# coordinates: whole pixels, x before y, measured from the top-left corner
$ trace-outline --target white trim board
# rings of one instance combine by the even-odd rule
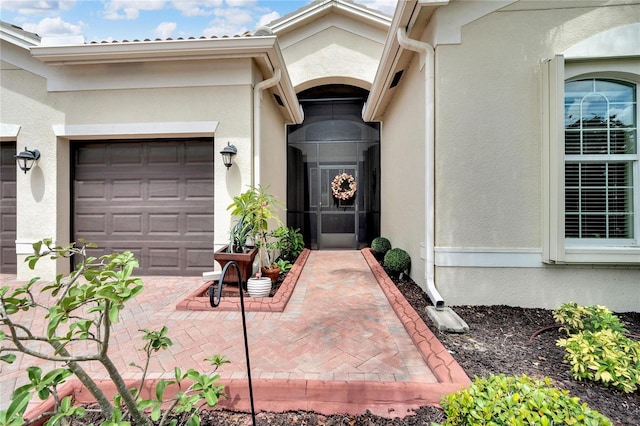
[[[490,267],[494,268],[505,267],[524,267],[528,268],[545,266],[542,260],[542,250],[535,248],[490,248],[474,247],[470,248],[466,247],[435,247],[435,265],[439,267]]]
[[[69,139],[99,139],[107,137],[113,138],[142,137],[213,137],[219,123],[218,121],[199,121],[197,122],[169,122],[147,123],[120,123],[98,124],[76,125],[53,125],[53,131],[57,137]]]

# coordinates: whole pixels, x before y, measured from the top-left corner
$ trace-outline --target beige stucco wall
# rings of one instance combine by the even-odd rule
[[[232,198],[252,183],[252,100],[251,61],[246,59],[246,84],[202,87],[160,87],[140,89],[120,89],[47,92],[45,79],[30,72],[20,70],[2,71],[2,123],[18,124],[22,126],[17,142],[18,147],[38,148],[43,155],[37,167],[26,175],[19,173],[17,185],[20,189],[17,196],[17,238],[19,242],[30,243],[45,237],[52,237],[59,243],[67,243],[70,235],[70,189],[69,139],[56,137],[52,126],[146,123],[186,123],[200,121],[218,121],[214,146],[214,179],[216,183],[214,197],[214,240],[211,248],[227,243],[230,218],[226,209]],[[218,154],[228,141],[238,148],[234,166],[227,172]],[[25,253],[18,253],[18,278],[28,279],[32,274],[23,263]],[[270,114],[268,118],[273,128],[283,128],[282,115]],[[56,270],[50,262],[45,269],[37,272],[44,277],[52,277]],[[162,73],[163,63],[156,63],[157,69],[145,67],[152,82],[154,72]],[[118,81],[117,65],[112,65],[111,79]],[[58,272],[63,272],[68,268],[64,262],[57,266]],[[91,137],[109,139],[109,135],[91,135]],[[238,80],[237,66],[233,66],[234,78]],[[139,138],[135,132],[125,137]],[[221,65],[218,72],[225,73],[225,67]],[[100,86],[100,81],[91,81],[92,85]]]
[[[411,255],[411,276],[420,286],[425,287],[425,261],[421,257],[421,245],[425,240],[425,140],[424,70],[418,70],[419,62],[415,57],[409,68],[404,74],[400,84],[393,90],[397,90],[384,118],[381,128],[381,198],[382,202],[381,223],[381,235],[389,238],[393,247],[403,248]]]
[[[540,253],[542,232],[541,149],[542,136],[541,63],[586,38],[611,28],[636,21],[640,11],[638,5],[594,8],[580,7],[518,11],[516,5],[504,11],[496,12],[462,27],[462,44],[437,46],[436,95],[437,124],[436,129],[436,246],[443,248],[485,248],[509,251],[529,250]],[[508,261],[499,268],[439,267],[436,273],[438,287],[448,304],[501,304],[552,307],[572,299],[585,303],[601,303],[617,310],[638,310],[640,306],[640,270],[636,267],[615,268],[551,267],[540,263],[534,268],[509,268]]]
[[[334,26],[331,26],[311,36],[303,38],[297,42],[282,48],[293,86],[299,91],[321,84],[348,84],[369,89],[374,77],[383,47],[382,43],[367,38]]]

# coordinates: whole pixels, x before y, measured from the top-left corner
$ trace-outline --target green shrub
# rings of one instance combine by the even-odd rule
[[[577,380],[585,379],[599,381],[608,386],[612,386],[624,392],[631,393],[638,389],[640,381],[640,342],[631,340],[623,335],[628,332],[621,320],[606,307],[597,305],[587,306],[580,306],[570,301],[553,312],[555,320],[565,326],[561,328],[568,333],[568,338],[557,340],[557,345],[565,348],[564,361],[571,365],[571,374]]]
[[[283,226],[274,230],[272,234],[276,239],[276,248],[279,250],[281,258],[290,262],[294,262],[303,250],[305,246],[303,235],[301,234],[299,229],[290,228],[290,227]]]
[[[600,330],[595,332],[589,331],[579,332],[571,335],[567,338],[558,340],[557,345],[566,348],[563,360],[571,365],[571,372],[574,378],[578,380],[587,379],[595,381],[599,381],[608,386],[610,385],[626,393],[631,393],[637,390],[640,382],[640,342],[631,340],[616,330]]]
[[[553,312],[554,319],[559,323],[566,326],[562,328],[569,334],[582,331],[589,331],[593,332],[607,329],[617,331],[621,333],[628,333],[628,331],[618,317],[613,314],[608,308],[599,305],[585,306],[580,306],[574,302],[570,302],[564,304]]]
[[[610,421],[598,412],[589,408],[585,403],[580,403],[579,398],[569,396],[568,391],[560,390],[550,386],[550,380],[546,377],[544,381],[531,379],[525,375],[520,377],[499,375],[491,375],[487,378],[475,378],[470,387],[444,397],[441,404],[448,418],[442,425],[545,425],[564,424],[587,425],[612,425]]]
[[[371,246],[372,252],[376,258],[384,258],[385,254],[392,248],[390,241],[384,237],[377,237],[372,241]]]
[[[384,257],[384,267],[388,269],[391,273],[402,273],[408,270],[411,264],[410,256],[405,250],[398,248],[395,248],[388,250]]]

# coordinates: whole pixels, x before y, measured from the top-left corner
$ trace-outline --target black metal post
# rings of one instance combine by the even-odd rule
[[[238,278],[238,286],[240,295],[240,299],[242,319],[247,369],[252,421],[253,426],[257,425],[256,423],[253,394],[250,363],[249,350],[247,332],[245,311],[244,302],[242,276],[239,265],[235,261],[231,261],[226,263],[221,273],[218,284],[218,288],[216,293],[214,296],[214,285],[210,286],[209,291],[210,305],[215,308],[219,305],[222,295],[222,291],[225,275],[229,267],[233,265],[236,270]]]

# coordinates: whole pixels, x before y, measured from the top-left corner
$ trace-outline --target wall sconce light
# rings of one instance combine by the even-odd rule
[[[40,159],[41,154],[38,149],[32,150],[28,150],[25,146],[25,150],[14,156],[16,159],[17,163],[21,170],[23,170],[25,174],[33,167],[34,162]]]
[[[231,145],[228,141],[228,145],[225,147],[223,149],[220,153],[222,156],[223,162],[227,169],[228,170],[231,166],[233,162],[233,158],[237,153],[237,148],[233,145]]]

